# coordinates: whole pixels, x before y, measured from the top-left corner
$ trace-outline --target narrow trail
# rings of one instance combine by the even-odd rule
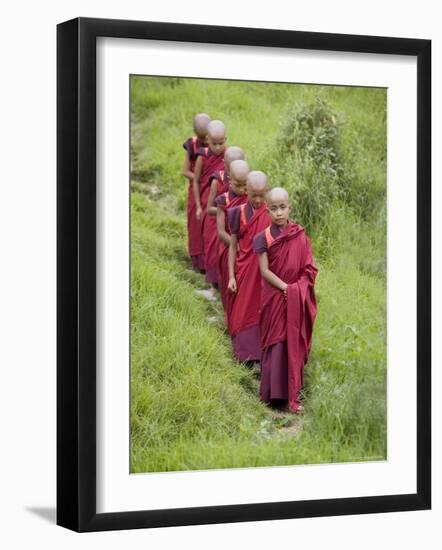
[[[302,415],[296,415],[285,410],[268,407],[268,417],[261,422],[261,427],[258,434],[266,440],[288,439],[298,437],[302,430]],[[224,314],[221,303],[219,292],[208,285],[204,280],[202,274],[197,274],[199,281],[199,286],[194,290],[195,294],[202,297],[207,301],[208,309],[207,321],[218,326],[221,331],[226,332],[224,324]],[[259,381],[260,373],[259,364],[255,363],[252,369],[254,375],[255,381],[253,394],[259,399]],[[249,368],[239,363],[236,363],[242,368]],[[187,268],[187,271],[197,273],[190,268]]]

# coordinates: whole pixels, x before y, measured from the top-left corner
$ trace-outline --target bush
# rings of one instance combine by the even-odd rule
[[[342,204],[350,206],[361,218],[369,220],[384,206],[386,185],[385,178],[385,143],[381,140],[378,144],[379,154],[373,159],[368,159],[356,141],[355,131],[339,112],[334,110],[323,97],[317,95],[312,99],[289,106],[283,119],[276,142],[277,148],[271,168],[272,186],[280,186],[286,188],[290,194],[293,206],[293,217],[306,227],[309,234],[315,236],[323,231],[324,222],[329,216],[331,210],[338,209]],[[354,146],[349,146],[349,138],[353,139]],[[343,146],[344,134],[346,141],[345,151]]]
[[[272,170],[272,180],[274,185],[287,188],[292,200],[296,219],[307,228],[308,232],[313,234],[317,226],[324,218],[331,204],[346,197],[346,185],[340,145],[343,121],[322,98],[316,97],[313,101],[306,103],[299,103],[289,108],[284,118],[277,141],[277,153]]]

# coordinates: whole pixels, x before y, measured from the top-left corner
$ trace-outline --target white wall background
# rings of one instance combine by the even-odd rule
[[[441,484],[442,444],[440,386],[441,343],[436,339],[441,333],[441,288],[433,283],[433,511],[189,527],[77,535],[55,526],[55,146],[56,50],[55,24],[71,18],[81,16],[259,27],[325,32],[428,38],[433,41],[433,281],[441,280],[441,158],[442,38],[438,2],[429,0],[388,3],[378,0],[358,3],[350,0],[258,3],[230,0],[215,4],[164,0],[159,3],[109,0],[52,2],[42,0],[38,2],[9,3],[2,9],[0,110],[1,146],[0,180],[2,192],[0,204],[1,266],[0,277],[0,366],[2,378],[0,393],[1,450],[0,455],[0,543],[3,548],[74,548],[81,544],[85,550],[103,544],[109,549],[132,545],[154,548],[239,548],[245,545],[257,548],[320,548],[359,549],[386,548],[392,544],[402,549],[439,547],[441,541],[442,501]]]

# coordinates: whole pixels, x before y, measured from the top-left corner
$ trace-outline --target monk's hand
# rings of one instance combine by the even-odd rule
[[[230,278],[229,281],[228,285],[228,289],[232,292],[235,293],[237,292],[237,286],[235,278]]]
[[[201,207],[197,207],[196,210],[196,218],[199,222],[201,220],[202,214],[202,209]]]
[[[282,289],[283,294],[285,299],[287,300],[287,289],[288,285],[286,285],[284,289]]]

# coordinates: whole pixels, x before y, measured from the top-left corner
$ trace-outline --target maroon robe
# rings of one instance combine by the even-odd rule
[[[216,216],[210,215],[206,215],[203,228],[203,234],[205,246],[206,282],[213,284],[219,284],[218,269],[218,239],[216,221]],[[229,183],[228,182],[228,177],[224,169],[214,173],[210,180],[210,185],[215,180],[217,184],[217,191],[216,198],[227,191]]]
[[[218,238],[218,284],[225,315],[225,323],[228,327],[228,312],[231,308],[231,299],[233,295],[228,289],[229,274],[228,271],[228,255],[229,247],[222,241]],[[237,195],[230,189],[217,197],[216,203],[217,207],[223,210],[225,214],[225,229],[228,234],[230,234],[227,213],[229,209],[246,203],[248,199],[247,194]]]
[[[200,199],[202,211],[201,224],[201,228],[204,259],[204,269],[207,269],[206,254],[209,255],[210,251],[209,247],[213,230],[213,224],[210,219],[213,216],[208,216],[206,212],[208,199],[210,192],[210,186],[214,173],[220,171],[224,171],[224,150],[221,155],[214,155],[208,147],[204,149],[200,149],[199,153],[202,157],[202,169],[199,182],[200,192]],[[216,230],[216,219],[215,221],[215,232]]]
[[[192,265],[194,269],[202,270],[204,267],[203,245],[201,225],[201,221],[196,220],[196,207],[192,181],[189,181],[188,189],[187,212],[188,251],[192,261]],[[204,143],[196,136],[192,136],[183,144],[183,148],[187,151],[189,158],[191,171],[194,172],[195,165],[199,150],[204,147]]]
[[[287,398],[291,412],[296,412],[299,407],[298,395],[303,383],[303,369],[311,349],[312,333],[317,310],[314,289],[315,279],[318,271],[313,262],[310,242],[301,225],[289,222],[280,235],[274,238],[269,227],[265,230],[269,269],[288,285],[286,299],[281,291],[263,279],[262,284],[260,318],[261,345],[263,350],[261,362],[261,399],[268,401],[274,398]],[[284,377],[286,377],[286,393],[284,396]],[[255,248],[260,236],[255,238]]]
[[[254,236],[268,226],[271,220],[265,202],[258,210],[254,210],[248,201],[247,203],[229,210],[229,223],[232,234],[237,234],[239,249],[237,253],[235,268],[235,277],[237,285],[237,292],[233,294],[228,313],[228,326],[232,341],[235,356],[239,361],[254,360],[259,361],[261,357],[261,349],[259,333],[259,314],[261,287],[261,278],[257,256],[254,254],[252,244]],[[239,216],[239,229],[235,223],[235,219]],[[246,211],[251,212],[251,217],[247,220]]]

